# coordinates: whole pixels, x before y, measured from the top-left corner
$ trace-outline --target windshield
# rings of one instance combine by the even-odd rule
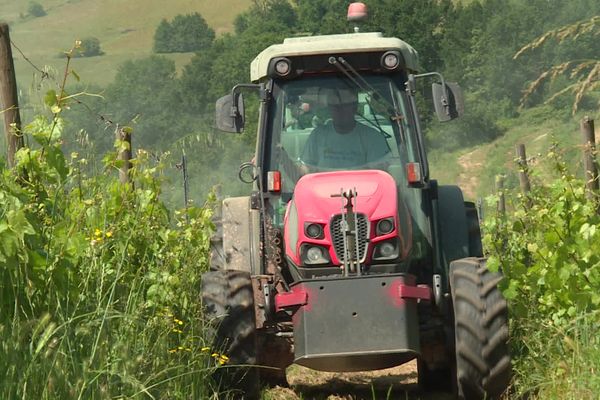
[[[270,110],[271,158],[269,162],[270,169],[282,171],[282,191],[291,193],[298,179],[306,173],[337,170],[360,169],[380,169],[389,172],[400,183],[406,181],[405,163],[418,161],[414,125],[411,119],[406,96],[398,81],[389,76],[367,75],[360,84],[339,76],[316,77],[278,83],[273,90],[274,97]]]

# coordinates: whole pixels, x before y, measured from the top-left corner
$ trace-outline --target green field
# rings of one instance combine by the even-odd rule
[[[105,54],[102,56],[77,59],[73,66],[84,83],[104,85],[111,82],[120,63],[128,59],[144,57],[152,53],[153,36],[156,27],[163,18],[172,19],[175,15],[199,12],[218,35],[231,31],[234,18],[251,5],[251,0],[223,0],[217,3],[207,0],[172,0],[168,2],[157,0],[39,0],[48,14],[44,17],[34,18],[27,15],[29,0],[0,0],[0,20],[8,22],[11,30],[11,39],[36,66],[48,66],[55,71],[61,71],[64,67],[64,59],[59,58],[60,53],[70,49],[76,40],[88,37],[97,37]],[[14,51],[15,66],[22,91],[34,81],[33,77],[36,72],[18,51]],[[191,54],[175,54],[170,56],[180,67],[189,61]]]

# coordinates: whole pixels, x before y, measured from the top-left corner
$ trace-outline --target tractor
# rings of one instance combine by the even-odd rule
[[[499,399],[507,389],[511,373],[508,339],[507,305],[499,289],[501,273],[488,271],[483,255],[477,206],[465,200],[459,186],[441,185],[430,177],[423,133],[419,118],[417,80],[431,79],[432,110],[441,122],[462,116],[464,109],[461,88],[436,72],[420,73],[418,52],[403,40],[355,28],[353,33],[289,38],[262,51],[250,64],[251,83],[237,85],[216,103],[216,125],[219,130],[241,134],[245,123],[243,91],[256,91],[259,100],[257,141],[254,160],[240,165],[239,178],[253,186],[248,196],[222,199],[214,216],[216,231],[211,239],[210,269],[202,277],[201,293],[207,324],[214,340],[213,347],[230,359],[213,374],[218,384],[235,398],[258,399],[261,383],[285,383],[285,368],[293,363],[321,371],[364,371],[390,368],[417,359],[419,385],[425,390],[449,390],[462,399]],[[367,14],[364,5],[355,2],[349,7],[348,20],[359,20]]]

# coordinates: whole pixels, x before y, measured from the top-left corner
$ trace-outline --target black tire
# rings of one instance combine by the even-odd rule
[[[511,364],[507,343],[509,331],[508,326],[507,304],[497,285],[502,278],[501,273],[493,273],[488,270],[484,259],[476,258],[466,258],[450,263],[450,279],[454,316],[456,369],[456,384],[459,398],[467,400],[498,399],[506,390],[510,382]]]
[[[208,323],[209,333],[213,334],[213,351],[224,354],[229,358],[228,363],[216,370],[213,377],[220,390],[227,391],[234,399],[258,399],[260,386],[257,368],[251,368],[257,363],[256,346],[256,332],[253,289],[250,274],[243,271],[229,270],[208,271],[203,275],[201,289],[204,312],[204,318]]]

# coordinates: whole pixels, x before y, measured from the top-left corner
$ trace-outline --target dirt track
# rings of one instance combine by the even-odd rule
[[[399,367],[378,371],[351,373],[331,373],[315,371],[294,365],[288,369],[287,376],[290,388],[277,387],[269,389],[265,394],[264,400],[365,400],[394,399],[451,400],[452,396],[441,393],[434,393],[422,394],[418,392],[416,362],[411,362]]]

